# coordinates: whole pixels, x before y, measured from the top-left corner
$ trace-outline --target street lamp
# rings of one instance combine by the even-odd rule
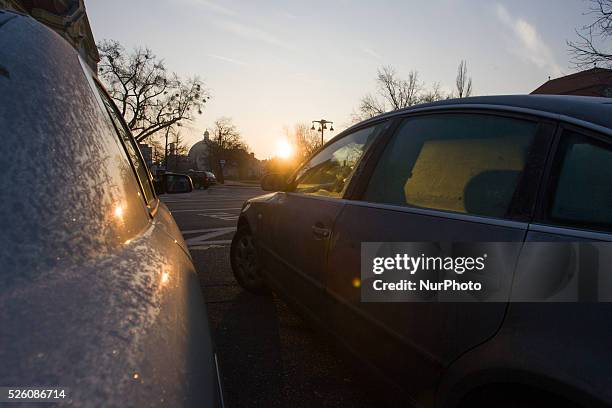
[[[168,148],[168,134],[170,130],[170,126],[169,125],[166,129],[165,139],[164,158],[164,168],[167,172],[167,168]]]
[[[174,150],[175,166],[174,171],[177,171],[178,165],[178,157],[179,137],[179,133],[177,130],[176,134],[176,138],[175,141]],[[180,123],[177,124],[180,126]]]
[[[321,145],[325,144],[324,143],[324,130],[327,129],[327,124],[330,124],[331,126],[329,130],[333,132],[334,130],[333,125],[333,121],[328,121],[324,119],[320,119],[322,120],[316,120],[312,121],[312,125],[311,130],[315,130],[315,126],[314,123],[318,123],[319,125],[318,132],[321,132]]]

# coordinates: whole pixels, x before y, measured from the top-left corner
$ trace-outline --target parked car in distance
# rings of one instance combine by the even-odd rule
[[[260,293],[272,289],[354,354],[416,406],[574,406],[612,405],[612,392],[608,362],[612,360],[612,325],[611,303],[361,303],[359,286],[361,242],[455,242],[612,241],[612,106],[609,99],[562,96],[493,96],[461,99],[421,105],[379,116],[351,127],[327,143],[289,178],[270,174],[262,179],[262,189],[273,192],[247,201],[242,208],[231,250],[231,262],[237,281],[248,290]],[[517,265],[522,252],[518,250],[510,265]]]
[[[217,180],[215,174],[209,171],[206,172],[207,176],[207,179],[209,183],[209,185],[213,185],[217,184]]]
[[[64,39],[29,16],[0,10],[0,167],[0,266],[0,385],[19,387],[66,387],[64,398],[53,401],[62,406],[87,407],[153,406],[158,407],[218,407],[223,405],[216,356],[211,338],[205,303],[189,252],[169,209],[160,200],[136,143],[113,102],[86,64]],[[160,180],[165,193],[192,191],[188,175],[167,175]]]
[[[187,173],[191,178],[193,182],[194,189],[206,189],[211,186],[216,184],[217,182],[215,175],[209,171],[191,170]]]

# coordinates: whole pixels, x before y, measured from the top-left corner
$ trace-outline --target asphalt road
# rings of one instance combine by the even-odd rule
[[[229,259],[229,247],[241,206],[245,199],[264,193],[257,187],[216,186],[206,190],[199,190],[191,193],[163,197],[174,216],[188,244],[197,269],[207,305],[211,327],[219,358],[226,401],[228,408],[249,407],[378,407],[384,404],[377,396],[379,392],[363,372],[348,361],[327,338],[312,329],[275,296],[257,296],[244,291],[237,284],[232,275]]]

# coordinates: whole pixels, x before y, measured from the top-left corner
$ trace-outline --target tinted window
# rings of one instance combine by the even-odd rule
[[[507,213],[526,162],[527,156],[537,128],[537,123],[496,116],[476,114],[438,114],[406,119],[401,125],[385,150],[367,188],[364,198],[368,201],[481,215],[501,217]]]
[[[141,158],[139,149],[129,130],[128,130],[115,107],[114,104],[102,90],[97,86],[102,100],[104,103],[117,131],[122,139],[124,145],[129,155],[137,175],[147,203],[154,199],[154,194],[148,171],[143,160]]]
[[[609,144],[585,137],[573,132],[568,132],[563,135],[560,151],[561,162],[558,174],[558,179],[550,210],[550,218],[563,222],[587,226],[608,227],[612,226],[612,148]]]
[[[294,191],[303,193],[339,197],[344,193],[353,172],[363,154],[369,147],[385,125],[381,124],[360,130],[341,138],[328,146],[317,154],[301,168],[296,177],[296,186]]]

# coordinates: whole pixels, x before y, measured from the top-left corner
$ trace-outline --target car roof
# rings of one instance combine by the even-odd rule
[[[368,120],[363,123],[414,112],[445,109],[478,108],[520,111],[554,117],[566,120],[571,119],[596,125],[605,128],[612,129],[612,98],[578,96],[562,95],[500,95],[498,96],[483,96],[452,99],[429,103],[416,105],[384,114]]]

